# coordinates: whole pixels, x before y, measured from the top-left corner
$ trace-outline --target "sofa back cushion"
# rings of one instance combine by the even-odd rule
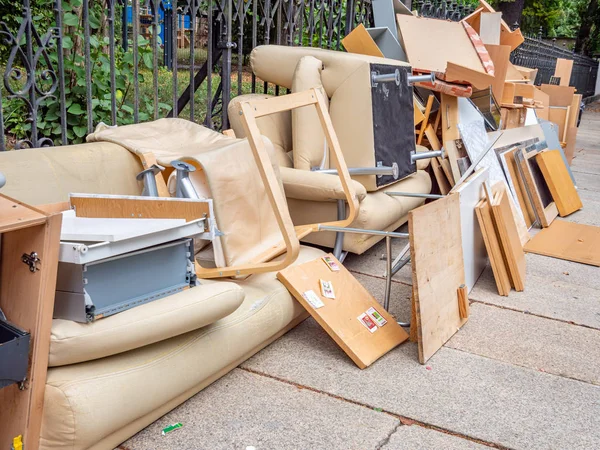
[[[68,201],[69,193],[87,193],[133,195],[140,195],[143,187],[136,179],[136,175],[142,170],[141,162],[136,156],[121,146],[106,142],[100,143],[26,149],[0,152],[0,168],[8,180],[1,191],[3,194],[32,205],[40,205]]]

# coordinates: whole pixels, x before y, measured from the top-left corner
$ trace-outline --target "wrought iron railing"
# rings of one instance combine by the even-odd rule
[[[113,126],[167,117],[182,117],[219,129],[228,127],[227,106],[231,96],[252,92],[279,93],[280,88],[256,79],[249,68],[247,58],[252,48],[262,44],[302,45],[341,50],[341,39],[359,23],[373,26],[370,0],[34,0],[22,0],[22,20],[6,25],[4,15],[0,20],[0,73],[4,74],[0,87],[0,149],[47,146],[80,142],[101,121]],[[584,95],[592,95],[597,75],[597,62],[533,39],[528,39],[512,56],[513,63],[539,69],[537,83],[549,81],[557,56],[575,59],[572,82]],[[415,0],[411,6],[423,15],[450,20],[459,20],[473,11],[473,7],[463,1]],[[40,14],[39,7],[42,2],[52,6]]]

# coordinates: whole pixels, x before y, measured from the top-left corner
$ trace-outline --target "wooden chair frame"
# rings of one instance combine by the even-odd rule
[[[358,200],[336,135],[322,95],[317,88],[268,99],[241,103],[242,124],[259,170],[260,175],[284,241],[266,251],[249,263],[233,267],[205,268],[196,263],[196,272],[199,278],[211,278],[235,276],[278,271],[283,269],[294,262],[299,252],[299,240],[309,234],[318,231],[320,225],[346,227],[352,223],[358,212]],[[260,117],[311,105],[315,107],[330,149],[333,166],[337,169],[348,205],[348,215],[346,219],[332,222],[308,224],[294,227],[287,210],[287,204],[273,169],[256,121]],[[286,257],[277,261],[270,261],[284,252]]]

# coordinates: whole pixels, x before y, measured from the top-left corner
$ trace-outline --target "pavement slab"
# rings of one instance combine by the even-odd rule
[[[572,281],[569,275],[562,280],[536,275],[528,267],[524,292],[513,291],[506,297],[499,296],[490,266],[488,265],[474,288],[469,295],[469,299],[563,321],[600,329],[600,291]],[[561,260],[549,258],[558,268],[567,267]],[[566,272],[570,269],[562,269]]]
[[[406,343],[389,353],[364,371],[359,370],[311,318],[246,362],[243,367],[338,396],[479,440],[512,448],[530,449],[537,448],[558,448],[581,449],[600,448],[600,433],[598,429],[598,417],[600,413],[600,387],[444,347],[424,366],[417,362],[416,344]]]
[[[150,450],[245,449],[252,445],[256,450],[271,449],[374,449],[384,442],[400,423],[398,419],[387,414],[274,380],[239,369],[236,369],[213,384],[122,444],[121,448],[140,450]],[[184,427],[161,437],[161,431],[164,427],[180,421]]]
[[[548,373],[562,376],[600,385],[600,331],[490,306],[479,304],[472,304],[470,312],[470,319],[460,332],[456,334],[446,345],[451,348]]]
[[[430,450],[434,449],[455,450],[482,450],[489,449],[489,447],[458,437],[420,426],[414,425],[401,425],[391,436],[388,443],[380,448],[387,450]]]

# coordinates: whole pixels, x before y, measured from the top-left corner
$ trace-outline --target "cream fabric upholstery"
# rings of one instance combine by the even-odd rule
[[[421,159],[423,160],[419,160],[416,162],[417,170],[426,170],[427,168],[430,164],[430,159]],[[430,151],[428,148],[421,145],[416,145],[416,151],[417,153]]]
[[[261,117],[257,119],[257,125],[261,131],[261,133],[271,141],[275,150],[278,163],[280,167],[292,167],[293,163],[291,158],[292,144],[292,123],[290,110],[278,113]],[[235,97],[230,101],[228,108],[228,115],[231,127],[234,131],[236,138],[242,138],[246,137],[243,127],[240,114],[241,110],[240,104],[246,101],[261,100],[270,98],[275,96],[263,94],[248,94]]]
[[[329,168],[329,153],[324,132],[315,107],[311,105],[305,107],[293,109],[292,116],[293,156],[294,168],[304,170],[310,170],[315,167],[324,169]],[[323,94],[328,107],[329,103],[328,97],[323,88],[321,80],[321,74],[323,67],[323,63],[312,56],[304,56],[297,62],[292,81],[292,92],[301,92],[313,88],[319,89]]]
[[[91,141],[108,141],[117,143],[136,153],[153,152],[159,163],[167,166],[175,159],[185,160],[200,170],[193,173],[196,183],[207,184],[213,203],[215,218],[219,229],[224,235],[220,238],[223,260],[216,258],[218,265],[234,266],[251,262],[258,256],[280,243],[283,239],[276,220],[251,149],[246,139],[232,138],[183,119],[161,119],[156,121],[142,124],[105,129],[87,137]],[[279,167],[273,146],[268,138],[263,137],[276,176],[279,180]],[[196,179],[203,176],[207,182]]]
[[[384,191],[397,191],[421,193],[429,193],[431,189],[431,178],[425,171],[417,171],[416,173],[379,191],[367,194],[364,200],[360,202],[358,215],[350,227],[366,229],[383,230],[394,230],[406,221],[408,212],[424,203],[423,199],[408,197],[390,197]],[[337,208],[335,203],[298,200],[289,198],[288,201],[293,221],[297,225],[335,220],[337,216]],[[343,249],[352,253],[361,254],[381,239],[381,237],[363,234],[345,233]],[[327,247],[333,247],[335,240],[335,232],[318,232],[309,235],[302,241]]]
[[[70,193],[93,193],[135,195],[140,195],[144,186],[136,181],[136,176],[143,168],[138,158],[118,145],[105,142],[93,145],[79,145],[1,152],[0,167],[7,179],[6,185],[1,189],[3,194],[33,205],[40,205],[67,201]]]
[[[282,167],[280,170],[285,192],[287,198],[326,202],[346,198],[339,176],[310,171]],[[352,180],[357,197],[360,203],[366,197],[367,193],[364,187],[356,181]]]
[[[106,449],[113,448],[182,402],[265,346],[279,333],[307,317],[305,310],[295,301],[273,273],[252,276],[245,280],[235,282],[246,294],[243,304],[232,314],[206,327],[166,340],[127,352],[93,361],[49,369],[48,375],[40,446],[42,450],[101,448]],[[320,257],[324,253],[318,249],[302,247],[296,264]],[[217,281],[205,283],[208,285],[224,283]]]
[[[244,298],[244,290],[232,283],[223,282],[193,288],[122,312],[87,324],[79,323],[68,320],[53,319],[49,359],[49,367],[78,363],[117,354],[158,342],[201,328],[227,316],[235,311],[241,304]]]
[[[410,67],[408,63],[390,59],[341,52],[309,47],[294,47],[271,45],[262,45],[254,48],[250,56],[250,61],[254,74],[261,79],[291,89],[294,71],[299,60],[305,56],[312,56],[323,62],[323,69],[321,73],[322,84],[327,94],[330,98],[348,76],[365,63],[387,64],[388,65]]]
[[[373,107],[371,83],[371,64],[381,64],[390,67],[411,67],[406,63],[394,60],[313,48],[266,45],[254,48],[251,54],[251,65],[254,73],[261,79],[295,90],[313,88],[323,88],[330,99],[329,109],[332,122],[348,167],[376,167],[375,128],[373,121]],[[306,108],[299,113],[292,113],[293,121],[294,167],[298,169],[308,169],[320,165],[323,156],[319,121],[314,111],[309,115]],[[370,192],[383,188],[375,175],[353,176]],[[398,121],[413,120],[412,109],[410,117],[397,117]],[[415,151],[414,140],[412,146],[401,151]],[[301,145],[300,149],[295,148],[297,144]],[[298,115],[302,120],[295,120]]]

